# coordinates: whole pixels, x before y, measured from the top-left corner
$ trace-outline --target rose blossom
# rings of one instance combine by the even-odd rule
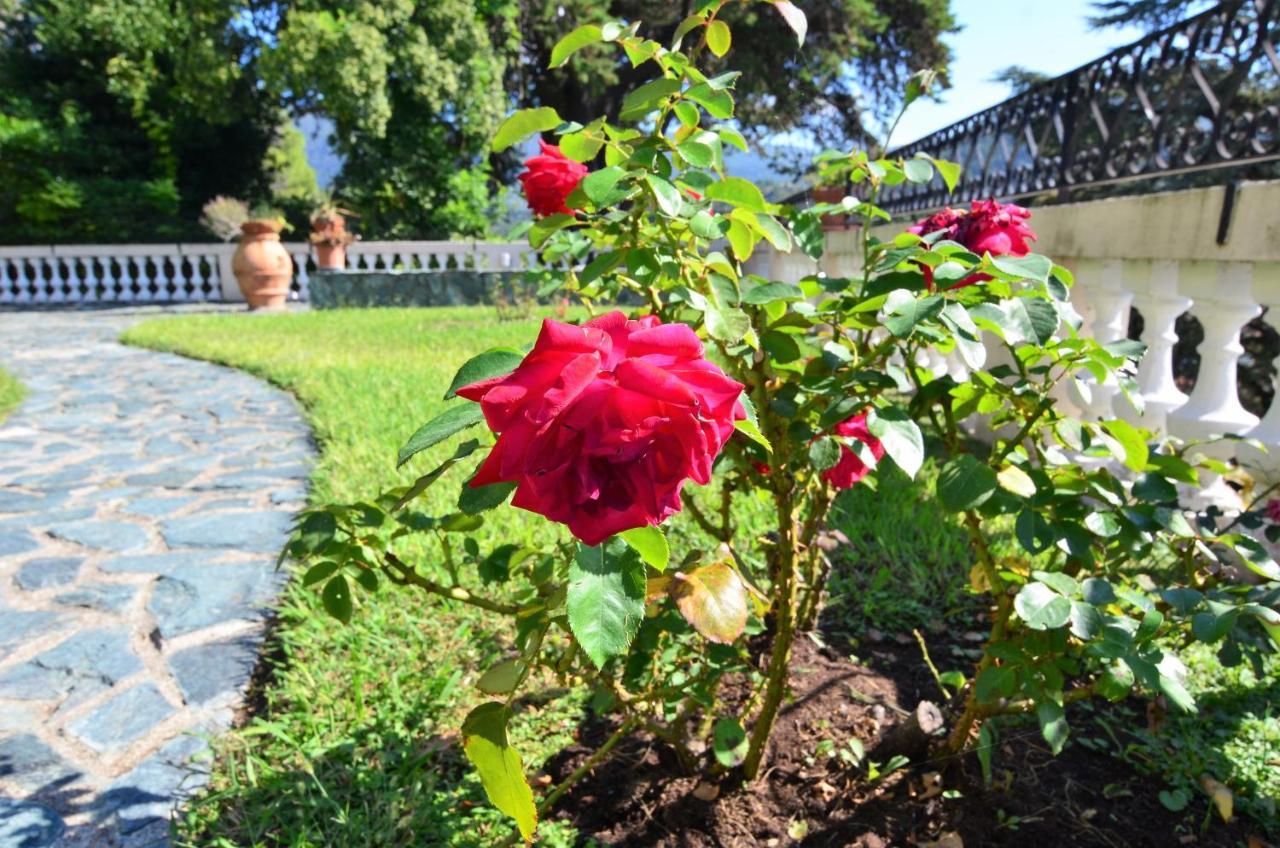
[[[1274,523],[1280,523],[1280,499],[1270,499],[1265,506],[1265,513],[1268,520]]]
[[[867,475],[871,468],[850,448],[841,443],[841,456],[837,464],[822,473],[822,478],[839,490],[851,488]],[[836,425],[833,432],[839,436],[857,439],[867,446],[877,461],[884,456],[884,448],[880,441],[870,434],[867,424],[867,414],[863,412],[853,416]]]
[[[940,231],[945,233],[944,238],[960,243],[974,253],[980,254],[1024,256],[1030,251],[1027,240],[1035,240],[1035,234],[1025,223],[1032,213],[1028,209],[1012,204],[1000,204],[994,200],[973,201],[969,210],[947,208],[913,225],[908,231],[921,236]],[[991,279],[990,275],[979,273],[970,275],[948,288],[956,288]],[[933,269],[926,265],[921,265],[929,289],[933,290]]]
[[[704,358],[701,342],[691,328],[680,323],[662,324],[654,315],[631,321],[617,310],[577,326],[547,319],[532,351],[512,373],[460,388],[457,394],[480,403],[489,427],[500,436],[470,485],[480,486],[501,482],[517,483],[512,504],[564,524],[585,544],[596,545],[617,532],[659,523],[681,509],[680,491],[686,479],[708,484],[714,461],[745,411],[739,400],[743,387]]]
[[[539,139],[540,154],[527,159],[524,164],[527,170],[519,174],[518,178],[522,184],[528,205],[535,215],[542,217],[558,213],[571,213],[566,204],[567,198],[589,172],[587,167],[564,156],[558,146],[549,144]]]

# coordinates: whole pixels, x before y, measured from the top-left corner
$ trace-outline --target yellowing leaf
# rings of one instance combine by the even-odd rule
[[[519,659],[509,659],[500,662],[490,668],[481,676],[476,685],[481,692],[490,695],[504,695],[509,693],[517,686],[526,665]]]
[[[1033,497],[1036,493],[1036,487],[1031,477],[1018,466],[1011,465],[998,472],[997,479],[1001,487],[1010,492],[1021,497],[1028,498]]]
[[[521,835],[527,843],[532,843],[537,825],[537,813],[530,787],[525,778],[520,756],[508,743],[506,729],[510,714],[509,708],[499,702],[488,702],[477,707],[466,717],[462,729],[465,755],[477,770],[488,798],[497,809],[515,820]]]
[[[710,641],[725,644],[731,643],[743,632],[748,616],[747,591],[738,573],[725,563],[712,563],[687,573],[673,575],[670,593],[684,618],[702,635]]]
[[[1209,795],[1224,822],[1230,822],[1233,816],[1233,793],[1229,788],[1208,774],[1200,776],[1200,783],[1205,792]]]
[[[706,35],[707,46],[715,56],[722,57],[727,53],[731,45],[731,32],[729,27],[723,20],[714,20],[708,25]]]

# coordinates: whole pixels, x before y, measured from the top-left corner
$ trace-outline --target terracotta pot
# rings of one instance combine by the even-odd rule
[[[345,244],[315,244],[316,265],[320,269],[344,269],[346,264]]]
[[[810,192],[812,198],[815,203],[840,203],[847,193],[844,187],[823,186],[814,188]],[[824,230],[843,230],[849,227],[847,215],[841,214],[821,216],[822,225]]]
[[[274,222],[250,221],[241,226],[242,235],[232,258],[232,268],[238,284],[250,308],[281,308],[289,295],[293,272],[293,263],[289,254],[280,242],[280,236]]]

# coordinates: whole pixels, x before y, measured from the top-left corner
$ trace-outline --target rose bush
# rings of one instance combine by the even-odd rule
[[[986,604],[990,634],[971,674],[946,679],[948,732],[931,743],[951,755],[974,749],[988,770],[999,723],[1029,716],[1055,753],[1068,739],[1070,705],[1088,698],[1160,697],[1177,709],[1194,709],[1176,649],[1188,639],[1215,643],[1225,663],[1254,659],[1280,637],[1280,569],[1248,531],[1263,526],[1262,506],[1232,520],[1184,507],[1179,493],[1228,468],[1197,447],[1157,438],[1133,423],[1139,409],[1095,421],[1071,417],[1062,389],[1110,380],[1129,397],[1142,344],[1124,340],[1103,345],[1080,335],[1069,270],[1031,252],[1027,210],[986,202],[934,216],[905,233],[875,232],[890,216],[876,204],[883,186],[940,179],[954,189],[959,166],[924,156],[906,160],[863,150],[822,155],[860,195],[804,209],[770,202],[754,184],[725,172],[725,148],[748,146],[732,124],[734,73],[709,76],[698,68],[701,54],[726,55],[733,36],[718,14],[729,0],[699,0],[669,45],[642,36],[639,22],[584,25],[556,45],[551,63],[565,64],[581,49],[617,49],[648,78],[623,99],[618,120],[568,123],[548,107],[515,112],[497,131],[495,150],[550,132],[573,167],[544,152],[548,177],[523,181],[538,217],[528,236],[545,261],[543,295],[573,296],[597,317],[580,326],[548,321],[531,352],[491,349],[464,363],[444,397],[462,397],[412,435],[399,453],[401,466],[431,449],[454,448],[414,481],[369,503],[327,505],[305,512],[287,552],[309,565],[303,581],[321,586],[327,610],[345,621],[358,607],[351,583],[374,592],[383,580],[511,618],[509,654],[476,676],[480,702],[462,725],[464,748],[492,802],[532,841],[539,816],[638,728],[673,748],[683,764],[725,780],[758,778],[788,684],[792,644],[818,618],[839,538],[825,527],[835,496],[850,485],[874,486],[882,464],[916,476],[929,450],[941,465],[935,497],[969,536],[974,558],[969,589]],[[560,685],[590,693],[592,709],[612,720],[613,734],[562,782],[536,800],[507,734],[523,687]],[[863,264],[856,276],[769,280],[752,259],[766,249],[823,258],[822,216],[835,213],[860,218]],[[513,502],[569,528],[483,550],[470,534],[514,494]],[[417,497],[477,453],[485,454],[445,515],[422,513]],[[704,539],[674,550],[662,526],[681,509]],[[414,564],[396,554],[409,534],[431,540],[439,556]],[[772,0],[778,23],[804,35],[803,15],[788,0]],[[741,510],[767,504],[770,520],[765,532],[744,530]],[[906,105],[924,93],[931,76],[920,73],[906,84]],[[1012,532],[1019,551],[1002,554],[991,538]],[[629,319],[614,306],[640,303]]]
[[[616,310],[577,327],[547,319],[531,353],[511,372],[458,389],[456,394],[479,403],[489,427],[499,438],[469,485],[516,484],[512,504],[563,524],[586,545],[597,545],[621,531],[657,525],[681,509],[680,489],[688,479],[703,485],[710,482],[713,463],[745,412],[739,400],[743,387],[704,357],[701,341],[687,325],[662,323],[654,315],[631,321]]]

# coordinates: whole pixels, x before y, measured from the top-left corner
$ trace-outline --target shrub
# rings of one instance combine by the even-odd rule
[[[717,15],[729,0],[702,0],[668,47],[639,35],[639,24],[585,25],[564,38],[552,54],[553,66],[586,45],[609,43],[656,74],[625,97],[618,120],[567,124],[549,107],[516,112],[497,130],[496,151],[549,131],[558,137],[555,182],[544,186],[530,240],[549,268],[566,268],[550,287],[581,301],[597,316],[580,327],[548,320],[531,352],[492,349],[464,364],[444,396],[463,398],[411,436],[399,455],[400,464],[462,432],[487,424],[413,484],[368,503],[322,507],[304,514],[287,553],[309,562],[304,581],[321,586],[327,610],[342,621],[353,615],[352,582],[369,591],[385,580],[512,618],[515,652],[478,678],[487,701],[471,712],[462,729],[465,750],[493,803],[531,840],[539,817],[628,734],[641,728],[673,746],[688,768],[733,769],[754,780],[787,687],[791,645],[819,614],[838,535],[827,528],[836,491],[872,484],[886,467],[914,478],[925,460],[927,431],[941,466],[935,488],[939,508],[960,518],[976,560],[969,588],[988,599],[992,627],[981,658],[949,709],[950,731],[937,743],[956,753],[969,748],[992,716],[1033,713],[1054,752],[1068,736],[1067,709],[1075,701],[1147,692],[1182,710],[1194,709],[1173,644],[1182,638],[1216,643],[1227,662],[1257,657],[1280,632],[1280,570],[1258,543],[1218,516],[1192,514],[1178,505],[1178,489],[1227,469],[1199,447],[1161,442],[1123,418],[1085,422],[1066,415],[1061,390],[1109,382],[1130,393],[1141,344],[1084,339],[1069,301],[1072,274],[1030,250],[1027,211],[990,202],[940,213],[886,242],[872,236],[880,187],[903,181],[956,183],[958,165],[926,157],[904,160],[858,151],[821,157],[864,194],[803,210],[768,202],[753,183],[724,173],[724,150],[747,145],[732,127],[734,73],[707,77],[696,68],[700,54],[728,52],[733,34]],[[595,710],[615,716],[614,732],[584,764],[536,802],[506,733],[518,691],[553,682],[590,692]],[[822,256],[822,216],[838,212],[861,218],[864,262],[857,279],[813,276],[794,284],[751,274],[749,262],[758,245]],[[508,502],[566,526],[553,545],[514,540],[486,551],[468,534]],[[460,489],[456,512],[432,516],[413,509],[416,497],[475,456],[485,457]],[[673,553],[660,525],[686,509],[716,547]],[[735,501],[768,502],[770,530],[758,536],[734,525]],[[410,533],[435,539],[440,567],[404,561],[395,552]],[[752,688],[745,704],[722,700],[720,683],[733,673]],[[804,17],[787,0],[778,0],[778,22],[804,36]],[[763,633],[764,665],[759,671],[742,634]],[[907,104],[926,91],[932,76],[922,72],[908,83]],[[996,435],[988,447],[966,438],[973,425]],[[606,304],[641,302],[630,319]],[[1258,573],[1258,585],[1231,579],[1239,568]],[[991,544],[1012,526],[1018,547]],[[696,487],[714,481],[715,509]],[[564,190],[563,211],[545,193]],[[964,367],[932,367],[944,355]],[[560,156],[595,168],[566,168]]]

